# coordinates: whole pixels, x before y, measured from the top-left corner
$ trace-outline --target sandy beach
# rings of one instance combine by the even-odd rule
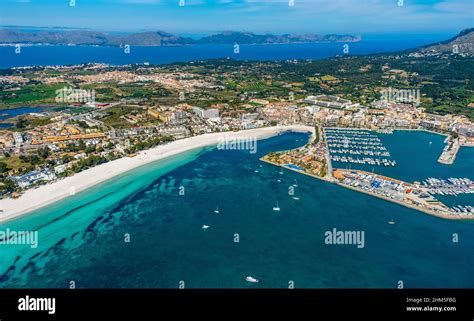
[[[194,149],[209,146],[216,145],[227,137],[235,139],[265,139],[286,131],[301,132],[310,132],[314,134],[314,128],[306,126],[298,126],[281,126],[253,129],[236,132],[231,132],[213,133],[182,139],[141,152],[136,156],[132,158],[126,157],[109,162],[92,168],[55,182],[25,191],[18,199],[4,199],[0,200],[0,210],[4,210],[0,214],[0,223],[13,219],[68,197],[140,166]]]

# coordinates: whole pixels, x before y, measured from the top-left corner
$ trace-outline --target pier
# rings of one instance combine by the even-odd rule
[[[448,219],[474,219],[474,208],[470,206],[459,206],[456,208],[450,208],[429,194],[429,188],[422,187],[396,179],[359,170],[352,170],[336,169],[333,174],[338,178],[338,185],[363,193],[377,197],[410,208],[435,216]],[[469,184],[465,179],[452,179],[456,182],[461,182]]]
[[[456,156],[460,148],[460,143],[458,138],[454,139],[447,137],[445,141],[447,144],[438,160],[438,162],[444,164],[449,165],[453,164],[456,158]]]

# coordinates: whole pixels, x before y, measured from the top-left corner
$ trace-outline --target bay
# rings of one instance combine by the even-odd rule
[[[0,245],[2,253],[0,264],[0,287],[43,287],[66,288],[72,280],[78,288],[177,288],[180,281],[184,281],[187,288],[286,288],[291,280],[297,288],[396,288],[401,280],[406,288],[469,288],[474,286],[473,221],[450,221],[428,215],[379,199],[286,170],[281,176],[277,167],[261,162],[259,158],[270,151],[291,149],[306,144],[309,135],[298,133],[288,133],[258,142],[258,152],[252,155],[247,151],[229,151],[210,148],[197,150],[142,167],[17,220],[3,224],[0,228],[37,230],[39,234],[39,247]],[[364,231],[366,246],[324,244],[324,232],[334,229],[345,231]],[[425,145],[435,138],[423,132],[407,132]],[[287,193],[296,178],[298,183],[295,194],[301,199],[297,202]],[[416,176],[416,168],[401,167],[401,174]],[[250,275],[261,281],[256,284],[246,282],[245,277]],[[281,212],[271,210],[278,200]],[[454,232],[459,236],[459,243],[452,242]],[[405,156],[415,158],[419,156],[416,151]],[[405,144],[403,134],[397,144]],[[391,136],[394,145],[398,135]],[[210,226],[206,231],[202,229],[203,224]],[[433,148],[433,156],[441,153]],[[213,212],[218,205],[220,214]],[[396,225],[386,224],[393,219]],[[424,167],[435,166],[429,162]]]

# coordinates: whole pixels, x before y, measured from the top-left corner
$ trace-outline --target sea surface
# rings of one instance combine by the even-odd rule
[[[22,46],[20,53],[16,53],[14,46],[0,46],[0,69],[25,66],[51,66],[87,63],[107,63],[113,65],[121,65],[137,63],[165,64],[169,63],[218,58],[230,58],[238,60],[260,60],[315,59],[321,59],[344,54],[344,43],[315,43],[311,44],[286,44],[264,45],[240,45],[238,53],[234,52],[234,44],[224,45],[201,45],[183,46],[149,47],[132,46],[129,53],[125,53],[124,48],[112,47],[74,46]],[[406,37],[402,36],[370,38],[356,43],[348,43],[348,55],[360,55],[387,52],[393,52],[413,48],[446,39],[446,35],[432,35],[421,37]]]
[[[474,288],[474,222],[445,220],[287,170],[280,174],[279,168],[259,161],[260,157],[271,151],[288,150],[305,144],[310,135],[299,133],[286,133],[275,137],[258,141],[258,152],[218,150],[212,147],[192,151],[142,167],[17,220],[1,225],[0,229],[35,230],[39,231],[39,247],[34,249],[27,245],[0,245],[0,287],[67,288],[73,280],[77,288],[178,288],[181,280],[187,288],[287,288],[291,280],[297,288],[396,288],[401,280],[406,288]],[[443,148],[442,137],[422,132],[398,132],[382,137],[401,167],[393,169],[400,178],[417,179],[428,175],[438,177],[451,174],[435,163]],[[364,231],[366,246],[326,244],[324,233],[335,228],[339,231]],[[455,176],[470,176],[474,171],[472,150],[462,150],[452,169]],[[245,282],[246,275],[258,278],[259,283]],[[298,202],[288,193],[294,183]],[[454,232],[459,236],[459,243],[452,242]],[[272,211],[277,201],[281,212]],[[210,226],[206,231],[202,229],[203,224]],[[393,219],[396,225],[386,224]]]

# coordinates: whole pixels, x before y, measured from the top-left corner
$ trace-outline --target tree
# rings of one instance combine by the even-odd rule
[[[15,122],[15,127],[21,129],[26,127],[26,119],[23,117],[19,117],[16,123]]]
[[[90,146],[86,148],[85,151],[86,154],[90,154],[94,152],[95,152],[96,148],[95,146]]]
[[[0,173],[4,173],[8,171],[9,169],[8,170],[8,165],[6,163],[0,162]]]
[[[8,193],[11,192],[13,192],[16,188],[16,184],[11,180],[9,179],[7,179],[2,181],[3,185],[0,185],[0,190],[2,190]]]
[[[37,153],[39,157],[43,158],[44,159],[48,158],[49,154],[49,150],[46,146],[45,148],[42,148],[38,149]]]
[[[62,158],[62,162],[64,163],[68,163],[73,160],[75,159],[71,156],[66,154],[66,156],[65,154]]]

